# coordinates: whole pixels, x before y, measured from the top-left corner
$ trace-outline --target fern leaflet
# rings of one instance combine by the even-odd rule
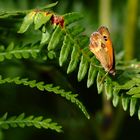
[[[32,46],[28,47],[30,46],[23,46],[25,47],[21,46],[14,46],[14,43],[12,43],[14,42],[10,43],[8,47],[5,49],[4,48],[1,50],[0,51],[0,61],[4,61],[6,59],[12,59],[12,57],[14,57],[18,59],[24,58],[25,59],[29,58],[31,55],[31,57],[36,58],[40,52],[40,49],[38,45]]]
[[[57,123],[51,121],[53,120],[49,119],[43,119],[43,117],[41,116],[37,117],[31,116],[25,117],[25,114],[23,113],[18,116],[14,116],[7,118],[8,114],[6,112],[0,119],[0,128],[3,129],[9,129],[9,127],[14,127],[12,128],[19,127],[23,128],[25,127],[29,127],[33,126],[39,129],[41,128],[54,130],[58,132],[62,132],[62,127],[57,124]]]

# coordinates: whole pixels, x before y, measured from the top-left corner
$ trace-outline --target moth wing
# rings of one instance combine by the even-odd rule
[[[115,59],[114,50],[112,46],[112,42],[110,37],[110,33],[107,27],[103,26],[101,26],[98,30],[98,32],[102,35],[106,42],[106,46],[108,55],[108,66],[110,70],[116,69],[115,68]]]
[[[108,62],[110,58],[108,56],[107,52],[106,43],[104,39],[100,33],[96,32],[95,32],[91,35],[90,40],[90,48],[91,52],[93,52],[98,60],[99,60],[101,64],[104,68],[107,72],[108,70]]]

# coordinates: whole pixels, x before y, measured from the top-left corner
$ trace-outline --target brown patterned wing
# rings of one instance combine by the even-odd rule
[[[105,70],[105,71],[109,71],[109,67],[108,67],[110,59],[107,52],[108,51],[106,46],[106,42],[103,37],[99,32],[95,32],[91,34],[90,41],[90,47],[89,45],[91,52],[92,52],[94,53],[97,59],[98,59]]]
[[[115,61],[114,50],[112,46],[112,43],[109,31],[107,27],[103,26],[101,26],[98,30],[98,31],[102,36],[106,43],[104,44],[106,44],[106,48],[107,52],[106,52],[108,56],[108,67],[107,65],[109,73],[113,75],[115,75]]]

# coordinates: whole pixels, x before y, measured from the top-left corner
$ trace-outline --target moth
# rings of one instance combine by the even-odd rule
[[[96,57],[100,62],[102,66],[105,70],[107,72],[112,75],[115,75],[115,61],[114,50],[112,46],[112,42],[111,40],[110,33],[107,27],[103,26],[101,26],[97,31],[92,33],[90,37],[90,41],[89,48],[92,53],[94,53],[94,54]]]

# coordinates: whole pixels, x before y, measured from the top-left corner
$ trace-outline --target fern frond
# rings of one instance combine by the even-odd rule
[[[83,112],[85,116],[89,119],[90,117],[83,104],[75,97],[79,96],[76,94],[72,94],[72,92],[66,92],[66,91],[62,89],[61,90],[59,86],[55,87],[54,88],[52,84],[44,84],[44,82],[36,82],[36,80],[29,81],[28,79],[21,79],[18,77],[12,78],[8,78],[2,79],[2,77],[0,77],[0,84],[9,83],[14,83],[18,85],[19,84],[20,84],[31,87],[32,88],[37,88],[38,90],[52,92],[63,97],[68,100],[77,105],[82,112]]]
[[[48,45],[48,51],[50,50],[54,50],[56,49],[58,44],[62,44],[61,48],[59,47],[60,48],[60,52],[59,61],[60,66],[63,66],[64,62],[66,61],[69,54],[71,54],[71,58],[67,69],[67,73],[69,73],[75,70],[78,64],[79,63],[80,63],[79,65],[78,76],[77,74],[78,81],[81,81],[85,76],[89,70],[89,67],[90,63],[93,67],[94,66],[95,71],[95,75],[97,70],[96,64],[94,64],[93,58],[89,55],[92,55],[87,46],[88,46],[88,39],[86,36],[80,35],[84,30],[84,28],[80,26],[74,25],[71,26],[72,23],[77,21],[81,19],[82,18],[80,14],[76,13],[70,13],[63,16],[64,18],[65,28],[61,28],[60,26],[57,26],[55,30],[53,32]],[[87,84],[89,88],[92,84],[93,84],[95,79],[90,78],[90,75],[87,80]],[[92,78],[94,75],[93,73]],[[91,69],[90,72],[91,74]],[[90,80],[90,85],[89,83]]]
[[[124,84],[122,84],[122,85],[115,82],[111,81],[113,83],[112,87],[110,87],[113,91],[111,95],[109,96],[112,96],[112,100],[113,104],[115,107],[117,106],[119,102],[122,102],[122,106],[125,111],[126,111],[128,108],[130,112],[130,116],[133,116],[136,111],[138,115],[138,117],[140,120],[139,115],[140,115],[139,108],[140,105],[138,101],[139,101],[140,93],[139,88],[140,90],[140,82],[139,78],[133,77],[133,78],[129,80]],[[110,86],[110,85],[111,84],[107,85]],[[108,94],[107,92],[106,94]]]
[[[53,51],[57,50],[57,54],[59,49],[60,50],[59,55],[59,65],[62,66],[66,61],[68,62],[67,73],[69,73],[73,71],[77,68],[78,68],[78,76],[77,74],[78,81],[81,81],[88,73],[87,82],[87,87],[90,87],[94,82],[96,79],[98,93],[101,93],[104,89],[107,96],[107,99],[110,99],[115,107],[117,106],[119,102],[122,102],[122,105],[124,109],[125,110],[129,109],[130,111],[130,116],[132,116],[137,110],[138,114],[139,119],[140,117],[140,107],[137,108],[137,106],[140,106],[138,101],[140,97],[140,91],[139,93],[140,86],[140,82],[139,78],[132,78],[137,76],[138,75],[140,77],[138,73],[140,72],[133,72],[133,69],[132,71],[132,75],[127,74],[125,76],[120,74],[118,77],[122,77],[124,76],[124,79],[127,79],[125,83],[122,84],[120,79],[120,82],[116,77],[116,81],[111,78],[107,74],[105,77],[105,72],[103,71],[101,67],[98,66],[98,63],[94,57],[91,53],[88,47],[89,43],[89,38],[81,33],[85,30],[82,27],[76,24],[76,21],[78,21],[82,18],[80,14],[76,13],[69,13],[62,16],[64,20],[64,27],[60,26],[60,24],[57,24],[47,38],[46,44],[48,47],[47,46],[48,51]],[[66,58],[70,55],[70,59]],[[42,23],[45,25],[45,22]]]
[[[80,14],[76,13],[70,13],[63,15],[64,21],[64,28],[63,28],[58,24],[51,34],[51,36],[47,33],[48,34],[43,34],[41,42],[46,42],[44,36],[47,35],[47,41],[49,36],[50,36],[50,37],[47,49],[49,51],[57,49],[58,44],[62,44],[60,52],[59,61],[60,66],[62,66],[67,59],[68,55],[71,53],[71,58],[67,69],[67,73],[74,71],[74,70],[78,64],[79,60],[79,58],[81,58],[79,67],[78,76],[77,75],[78,81],[81,81],[85,76],[89,69],[88,67],[91,62],[93,66],[95,65],[90,56],[91,52],[89,50],[87,46],[88,44],[88,39],[86,36],[80,35],[84,30],[85,29],[81,26],[73,25],[71,27],[71,24],[75,22],[80,20],[82,17]],[[41,28],[40,27],[44,24],[45,24],[50,20],[53,15],[52,13],[47,14],[47,12],[44,12],[40,11],[41,12],[36,12],[34,19],[31,20],[33,20],[35,25],[35,29]],[[93,80],[89,77],[88,76],[87,83],[88,87],[92,85],[94,81],[94,78]],[[24,29],[21,33],[22,33],[26,30]],[[30,15],[27,15],[27,17],[30,17]],[[95,67],[94,67],[96,72],[96,65]],[[24,23],[26,21],[23,21],[23,25]],[[21,28],[23,26],[22,24]],[[71,49],[72,50],[72,54],[71,51]],[[90,80],[90,85],[89,83]]]
[[[8,47],[6,49],[0,50],[0,61],[4,61],[6,59],[12,59],[14,57],[18,59],[24,58],[26,59],[30,57],[30,56],[34,58],[36,58],[38,55],[40,51],[40,50],[39,46],[35,45],[36,46],[29,46],[31,47],[27,46],[23,46],[25,47],[19,46],[14,46],[14,43],[10,43]]]
[[[47,119],[43,119],[43,117],[41,116],[37,117],[31,116],[25,117],[25,114],[23,113],[18,116],[13,116],[8,118],[8,114],[6,112],[0,119],[0,128],[3,129],[9,129],[9,127],[14,127],[12,128],[19,127],[23,128],[26,127],[30,127],[32,126],[37,128],[40,129],[42,128],[47,129],[55,130],[57,132],[62,132],[62,127],[57,124],[57,123],[51,121],[53,120],[49,118]]]

